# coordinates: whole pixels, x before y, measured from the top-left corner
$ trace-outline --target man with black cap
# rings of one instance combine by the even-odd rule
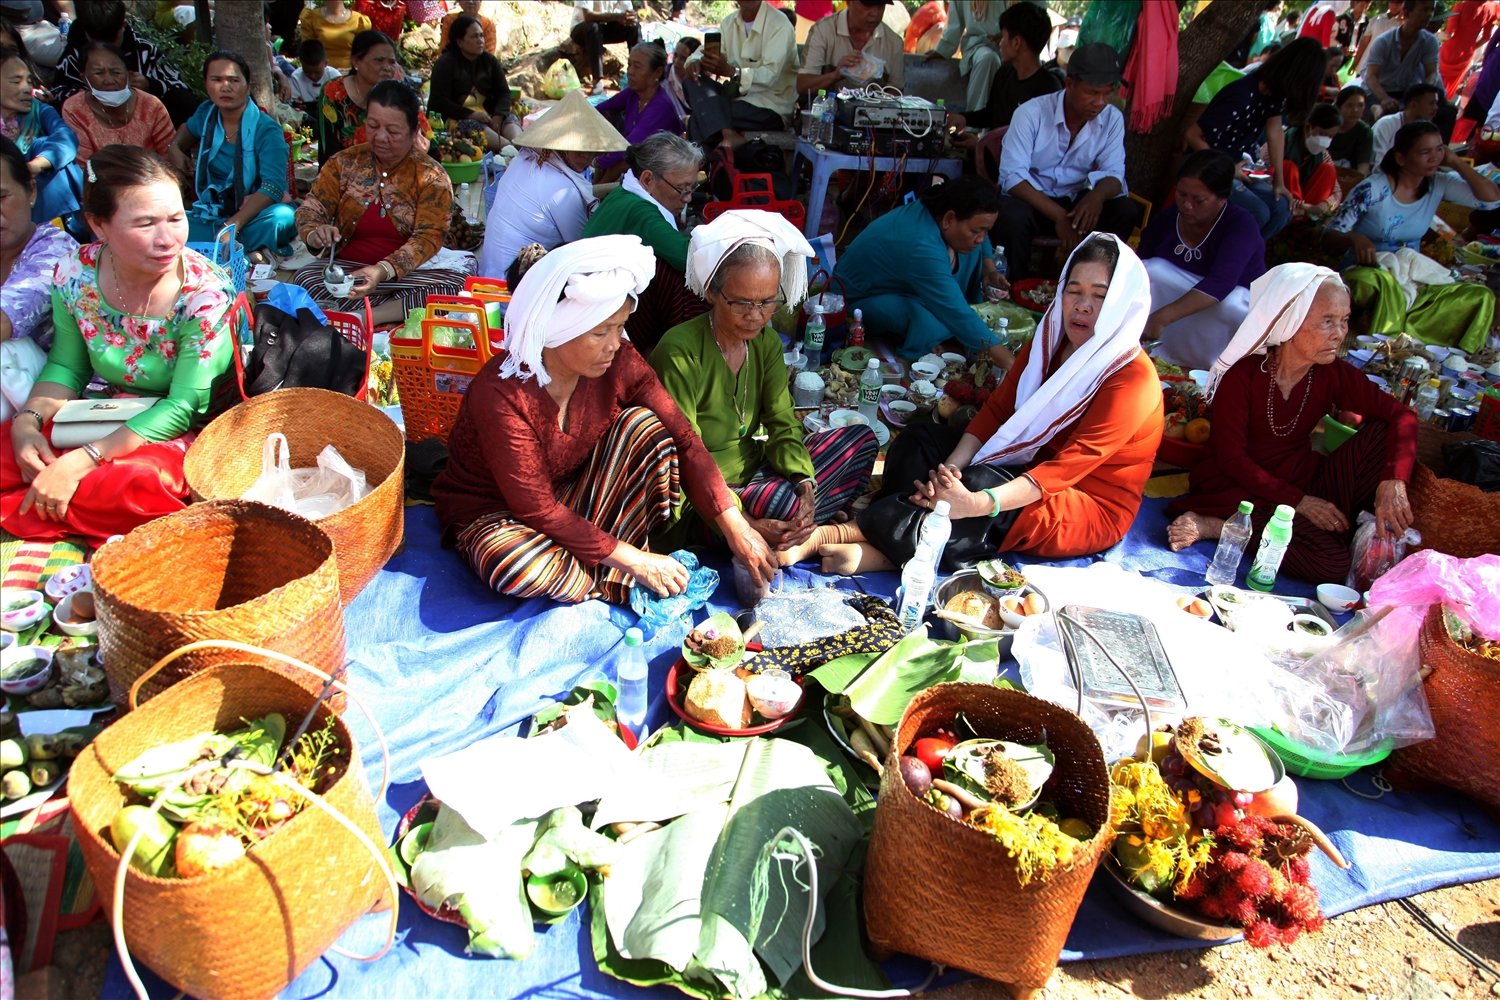
[[[1109,103],[1122,76],[1120,57],[1109,45],[1091,42],[1076,49],[1068,62],[1065,90],[1026,101],[1015,112],[1003,144],[998,180],[1003,195],[998,220],[992,231],[993,243],[1004,246],[1012,279],[1026,277],[1033,238],[1056,235],[1065,255],[1092,231],[1103,231],[1127,238],[1139,221],[1139,207],[1126,196],[1124,139],[1125,123],[1120,110]]]

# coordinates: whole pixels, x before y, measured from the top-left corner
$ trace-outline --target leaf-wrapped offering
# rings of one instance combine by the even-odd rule
[[[745,641],[741,629],[733,616],[724,612],[715,614],[689,633],[682,646],[682,655],[685,661],[696,670],[729,670],[739,665],[745,654]]]
[[[973,739],[958,744],[943,760],[944,771],[951,781],[980,798],[1015,811],[1025,810],[1037,801],[1042,787],[1053,771],[1056,760],[1045,744],[1027,746],[1003,740]]]

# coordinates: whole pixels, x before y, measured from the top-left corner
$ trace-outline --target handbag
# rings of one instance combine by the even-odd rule
[[[53,417],[51,443],[54,448],[73,448],[101,439],[123,426],[130,419],[149,410],[158,402],[159,398],[123,397],[108,399],[81,399],[66,401]]]
[[[367,352],[350,343],[334,328],[323,323],[310,309],[299,308],[294,315],[263,302],[256,310],[254,344],[245,372],[245,396],[252,397],[280,388],[297,387],[326,389],[352,396],[357,394],[366,379],[368,359]]]
[[[856,521],[868,540],[897,567],[903,565],[914,556],[923,523],[929,511],[910,502],[910,489],[881,498],[856,515]],[[957,572],[983,560],[993,558],[1023,508],[1012,508],[993,516],[965,518],[952,522],[952,532],[941,559],[941,569],[946,572]],[[986,465],[972,465],[963,469],[963,485],[975,491],[996,487],[1012,480],[1025,471],[1023,467],[997,467]]]

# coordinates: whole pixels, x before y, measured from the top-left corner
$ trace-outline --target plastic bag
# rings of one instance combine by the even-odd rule
[[[308,292],[300,286],[284,282],[276,282],[267,296],[266,303],[279,309],[290,316],[296,316],[299,309],[309,309],[321,324],[328,325],[327,316]]]
[[[241,498],[266,504],[290,511],[294,509],[296,500],[290,465],[289,448],[285,436],[278,432],[268,436],[263,447],[263,461],[261,474]]]
[[[1487,639],[1500,638],[1500,555],[1492,554],[1465,559],[1430,550],[1413,553],[1370,587],[1370,605],[1377,608],[1391,606],[1412,608],[1424,615],[1430,604],[1443,603],[1457,614],[1475,631]]]
[[[351,467],[331,443],[319,453],[316,468],[290,469],[289,445],[284,435],[278,432],[268,436],[264,445],[262,473],[241,498],[265,503],[314,520],[333,515],[361,499],[369,492],[365,474]]]
[[[1495,492],[1500,489],[1500,442],[1479,439],[1452,443],[1444,446],[1443,451],[1447,478],[1476,486],[1486,492]]]
[[[1404,559],[1408,546],[1421,544],[1421,534],[1410,528],[1401,536],[1382,538],[1377,534],[1375,516],[1367,511],[1360,511],[1351,545],[1351,565],[1345,584],[1363,594],[1375,581]]]
[[[866,624],[866,618],[847,601],[856,594],[831,587],[815,587],[804,589],[781,589],[765,595],[755,607],[756,621],[764,623],[760,641],[767,649],[806,643],[829,637]]]
[[[579,89],[581,84],[576,70],[569,59],[563,58],[553,62],[544,75],[542,89],[545,96],[551,99],[561,99],[567,91]]]
[[[641,625],[651,632],[679,620],[688,613],[704,606],[719,584],[719,575],[716,570],[701,566],[697,556],[687,550],[679,550],[669,554],[671,558],[683,565],[690,573],[688,586],[681,594],[664,597],[637,582],[632,585],[630,592],[631,609],[641,618]]]
[[[1117,0],[1117,2],[1089,4],[1080,24],[1076,45],[1080,47],[1090,43],[1101,42],[1110,46],[1118,55],[1122,66],[1127,63],[1141,9],[1141,0]]]
[[[29,397],[33,386],[47,360],[47,353],[29,337],[9,339],[0,344],[0,423],[8,420],[23,406]]]

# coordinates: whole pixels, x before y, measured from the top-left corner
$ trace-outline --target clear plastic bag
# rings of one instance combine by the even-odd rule
[[[278,432],[268,436],[263,447],[263,462],[261,474],[248,490],[242,495],[242,499],[256,501],[287,510],[293,510],[295,505],[294,487],[290,465],[289,449],[285,436]]]
[[[776,648],[817,641],[867,624],[865,617],[847,602],[855,594],[832,587],[812,587],[792,589],[778,589],[764,596],[755,607],[756,621],[764,623],[760,639],[765,648]]]
[[[1351,545],[1351,563],[1346,585],[1363,594],[1374,582],[1404,559],[1408,547],[1421,544],[1421,535],[1414,529],[1409,529],[1401,536],[1383,538],[1377,533],[1375,516],[1367,511],[1360,511]]]
[[[363,498],[369,492],[365,474],[351,467],[331,443],[319,453],[316,468],[291,469],[286,437],[278,432],[268,436],[263,449],[262,473],[241,498],[265,503],[314,520],[329,516],[342,510]]]

